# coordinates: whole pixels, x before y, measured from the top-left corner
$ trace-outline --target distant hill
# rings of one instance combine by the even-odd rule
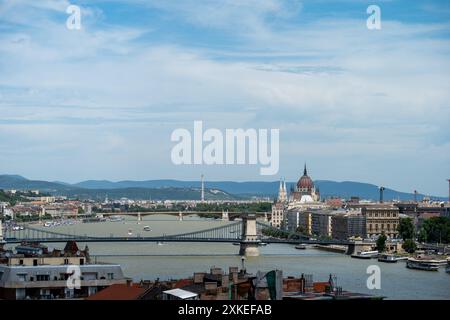
[[[0,189],[38,189],[44,192],[72,197],[103,199],[107,196],[111,199],[126,197],[132,199],[150,199],[161,200],[170,199],[179,200],[183,199],[188,200],[200,199],[200,181],[184,181],[167,179],[159,180],[133,181],[129,180],[114,182],[106,180],[89,180],[74,184],[70,184],[62,182],[52,182],[33,180],[29,180],[21,176],[13,175],[0,175]],[[205,181],[206,199],[239,199],[256,197],[277,197],[279,181],[265,182]],[[314,182],[320,190],[322,198],[336,197],[345,198],[357,196],[363,199],[379,200],[378,186],[372,184],[348,181],[340,182],[325,180],[318,180]],[[399,200],[410,200],[414,199],[414,194],[397,191],[386,187],[384,194],[384,200],[401,199]],[[295,186],[295,182],[287,182],[288,191]],[[442,197],[431,197],[437,200],[446,200]],[[419,194],[418,200],[422,199],[424,195]]]
[[[8,189],[29,190],[33,190],[35,189],[47,192],[53,192],[78,188],[78,187],[70,185],[59,183],[45,181],[33,180],[29,180],[21,176],[17,175],[0,175],[0,189]]]
[[[320,190],[322,198],[336,197],[349,198],[356,195],[362,199],[366,199],[379,200],[379,191],[378,186],[372,184],[366,183],[348,181],[340,182],[325,180],[318,180],[314,183]],[[180,188],[199,188],[200,181],[161,180],[133,181],[123,181],[113,182],[105,180],[90,180],[75,184],[75,186],[86,188],[112,189],[127,188],[165,188],[169,187]],[[278,192],[279,185],[279,181],[265,182],[244,182],[222,181],[206,181],[205,186],[209,188],[216,188],[231,194],[239,195],[245,197],[257,196],[276,197]],[[398,199],[403,200],[410,200],[414,199],[414,194],[397,191],[386,187],[384,191],[384,200]],[[286,182],[288,191],[295,186],[295,182]],[[424,195],[418,193],[418,200],[422,199]],[[443,197],[431,197],[434,199],[445,200]]]
[[[379,200],[379,187],[372,184],[347,181],[339,182],[324,180],[318,180],[314,182],[319,189],[322,197],[327,198],[337,196],[348,199],[352,196],[357,196],[363,199]],[[384,200],[413,200],[415,194],[396,191],[386,187],[384,191]],[[417,199],[420,200],[425,196],[421,194],[417,194]],[[432,197],[440,200],[444,199],[440,197]]]
[[[170,183],[162,186],[152,187],[148,187],[138,183],[137,186],[129,187],[125,184],[121,186],[117,184],[115,188],[105,188],[104,185],[113,185],[116,183],[104,181],[105,184],[95,182],[91,185],[96,187],[92,188],[81,187],[80,184],[73,185],[62,182],[51,182],[35,180],[29,180],[23,177],[15,175],[0,175],[0,189],[34,190],[35,189],[55,195],[59,195],[83,199],[99,199],[103,200],[107,197],[111,199],[130,198],[128,199],[179,200],[197,200],[201,198],[201,192],[198,185],[191,187],[187,186],[185,187],[171,186]],[[237,195],[233,195],[216,188],[205,188],[205,198],[209,200],[225,200],[240,199],[241,197]]]
[[[103,200],[107,197],[110,199],[116,199],[125,198],[139,200],[137,199],[156,200],[197,200],[201,199],[201,190],[197,188],[179,188],[169,187],[167,188],[128,188],[106,189],[77,189],[61,192],[61,195],[67,195],[65,196],[81,199],[86,199]],[[205,189],[205,199],[210,200],[231,200],[240,199],[240,197],[236,195],[232,195],[220,190],[214,189]]]

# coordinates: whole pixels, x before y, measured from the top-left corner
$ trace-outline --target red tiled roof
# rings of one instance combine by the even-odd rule
[[[142,287],[138,284],[133,284],[130,286],[126,284],[114,284],[100,291],[93,295],[89,296],[86,300],[135,300],[142,294],[146,291],[146,288]]]
[[[191,285],[193,284],[193,280],[191,279],[181,279],[179,280],[175,283],[174,288],[181,288],[186,286]]]

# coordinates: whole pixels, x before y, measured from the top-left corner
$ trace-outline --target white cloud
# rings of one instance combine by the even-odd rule
[[[78,32],[66,30],[63,21],[51,19],[49,12],[60,12],[64,18],[63,2],[46,1],[38,4],[36,10],[47,12],[32,24],[6,32],[0,32],[0,76],[1,146],[10,152],[11,160],[35,153],[42,159],[70,157],[74,158],[87,151],[96,155],[83,165],[86,175],[94,171],[87,168],[88,164],[98,166],[106,155],[113,157],[117,150],[125,150],[130,157],[118,156],[101,169],[106,179],[138,155],[159,169],[151,173],[170,176],[174,170],[164,159],[164,152],[170,148],[169,134],[172,127],[191,126],[193,120],[204,120],[207,126],[231,127],[280,128],[284,156],[293,173],[300,159],[312,158],[319,163],[336,160],[340,163],[353,163],[362,169],[364,162],[379,162],[379,167],[389,168],[391,184],[398,183],[391,172],[397,169],[406,174],[400,159],[415,159],[422,154],[432,155],[407,167],[418,172],[422,165],[439,166],[444,173],[450,169],[443,160],[449,152],[449,131],[447,123],[450,116],[449,53],[449,39],[432,36],[449,27],[441,24],[403,24],[393,21],[384,21],[382,30],[376,34],[365,29],[365,20],[322,20],[299,25],[287,23],[301,11],[301,5],[296,3],[294,8],[286,8],[281,1],[272,0],[255,9],[254,1],[226,3],[153,1],[151,5],[176,18],[180,17],[200,28],[212,28],[235,34],[241,40],[235,48],[191,47],[175,43],[170,45],[149,34],[153,30],[151,26],[113,26],[96,24],[95,19],[86,19],[87,27]],[[25,23],[34,13],[19,10],[9,17],[9,23]],[[335,176],[325,169],[333,178],[353,176],[352,168],[342,165],[342,170]],[[236,172],[219,169],[215,172],[223,178]],[[9,10],[13,3],[8,1],[0,9],[0,14]],[[377,177],[370,169],[364,178]],[[415,184],[424,178],[419,171]],[[135,169],[147,167],[143,160]],[[180,168],[180,176],[189,175]],[[428,182],[429,190],[438,190]],[[100,9],[85,8],[96,13]]]

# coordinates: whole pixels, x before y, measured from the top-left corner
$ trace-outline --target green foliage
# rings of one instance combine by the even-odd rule
[[[437,242],[446,244],[450,243],[450,218],[444,217],[432,217],[432,218],[425,220],[422,226],[423,230],[424,230],[424,234],[426,241],[432,243]]]
[[[274,237],[275,238],[288,239],[290,235],[289,232],[274,229],[270,228],[266,228],[262,230],[262,234],[266,236]]]
[[[406,239],[402,245],[402,248],[407,252],[411,254],[414,253],[417,248],[417,247],[414,240],[410,239]]]
[[[427,242],[427,233],[423,228],[419,231],[418,236],[418,241],[421,242],[425,242],[423,243]]]
[[[398,229],[399,234],[403,240],[409,239],[413,239],[414,237],[414,232],[415,230],[413,222],[411,218],[401,218],[399,222]]]
[[[240,212],[270,212],[272,207],[272,203],[268,202],[262,202],[258,203],[223,203],[225,204],[218,203],[210,204],[206,203],[202,203],[198,204],[194,209],[196,211],[218,211],[227,210],[231,213]]]
[[[23,197],[22,196],[20,193],[12,194],[7,193],[2,190],[0,190],[0,202],[7,202],[12,206],[13,206],[18,202],[28,202],[31,201]]]
[[[379,253],[384,252],[386,248],[386,242],[387,238],[385,234],[383,232],[378,238],[376,242],[376,246]]]

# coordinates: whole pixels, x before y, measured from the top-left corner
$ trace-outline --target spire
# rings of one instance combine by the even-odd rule
[[[307,171],[306,164],[305,162],[304,169],[304,174],[302,175],[307,176]]]

